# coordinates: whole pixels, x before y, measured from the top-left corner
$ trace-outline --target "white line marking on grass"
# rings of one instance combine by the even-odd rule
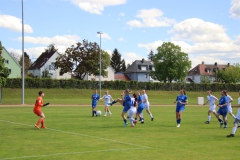
[[[50,154],[42,155],[26,156],[18,157],[6,158],[0,159],[0,160],[4,160],[19,159],[34,158],[45,157],[56,156],[71,155],[83,154],[88,153],[104,152],[108,152],[123,151],[138,150],[144,149],[148,149],[150,147],[144,147],[140,148],[132,148],[116,149],[101,150],[91,151],[75,152],[62,153],[58,153]]]
[[[72,132],[71,132],[60,130],[55,129],[47,128],[47,130],[51,130],[53,131],[65,133],[69,134],[82,136],[92,138],[97,138],[103,140],[105,140],[117,143],[129,145],[138,147],[147,148],[152,148],[150,147],[144,146],[130,143],[124,142],[119,141],[105,138],[98,137],[89,135],[83,134]],[[32,125],[26,124],[14,122],[4,120],[0,120],[0,121],[9,123],[21,125],[26,126],[35,127]]]

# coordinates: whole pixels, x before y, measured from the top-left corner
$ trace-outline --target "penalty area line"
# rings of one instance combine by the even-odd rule
[[[60,153],[48,154],[42,155],[26,156],[17,157],[7,158],[0,159],[1,160],[5,160],[20,159],[35,158],[44,157],[57,156],[72,155],[84,154],[89,153],[104,152],[111,152],[122,151],[126,151],[137,150],[148,149],[148,147],[146,148],[147,147],[143,147],[141,148],[132,148],[116,149],[100,150],[90,151],[76,152]]]
[[[140,145],[130,143],[126,142],[123,142],[111,139],[104,138],[95,136],[88,135],[79,133],[65,131],[56,129],[48,128],[45,130],[52,130],[50,131],[60,132],[68,134],[76,135],[85,137],[99,139],[111,142],[118,143],[126,145],[129,145],[142,148],[151,148],[151,147]],[[0,120],[1,123],[1,121],[4,122],[14,124],[16,124],[24,126],[28,126],[33,127],[33,125],[26,124],[22,123],[12,122],[13,121]]]

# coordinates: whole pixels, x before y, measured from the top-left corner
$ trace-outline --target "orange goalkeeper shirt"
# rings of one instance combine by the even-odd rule
[[[36,101],[35,104],[34,109],[32,110],[36,111],[40,111],[43,103],[43,101],[42,97],[39,96]]]

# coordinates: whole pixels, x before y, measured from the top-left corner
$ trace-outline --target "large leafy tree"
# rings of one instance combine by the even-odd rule
[[[117,49],[114,49],[111,59],[111,60],[110,64],[115,71],[115,73],[120,72],[122,72],[126,70],[125,60],[123,59],[122,61],[121,56],[121,55]]]
[[[155,71],[151,71],[151,75],[153,79],[166,82],[170,82],[170,84],[173,80],[178,81],[183,81],[191,67],[191,61],[189,61],[188,54],[181,51],[181,47],[170,42],[164,42],[162,45],[157,48],[158,53],[154,55],[153,59]]]
[[[89,75],[94,74],[92,75],[98,76],[100,72],[99,58],[100,48],[98,44],[96,43],[88,42],[88,41],[84,39],[82,43],[78,42],[75,47],[73,44],[71,47],[67,48],[64,54],[60,54],[60,56],[56,58],[55,66],[61,68],[61,72],[64,73],[70,73],[74,75],[77,79],[83,80],[84,78],[87,74]],[[106,71],[105,70],[110,64],[110,57],[107,52],[103,51],[101,51],[101,74],[102,76],[106,75]]]
[[[28,69],[32,64],[32,62],[29,56],[25,51],[24,54],[24,72],[26,76],[28,73]],[[23,59],[22,55],[19,61],[20,66],[22,66],[22,57]]]
[[[226,70],[218,70],[217,74],[217,78],[222,81],[226,83],[239,83],[240,81],[240,65],[239,63],[235,63],[237,64],[234,64],[224,69]]]

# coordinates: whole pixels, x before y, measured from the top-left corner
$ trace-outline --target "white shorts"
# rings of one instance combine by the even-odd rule
[[[109,106],[110,101],[109,103],[105,103],[105,106],[109,107],[110,105]]]
[[[128,117],[131,118],[136,114],[136,111],[137,113],[136,107],[131,107],[128,112]]]
[[[216,112],[216,105],[212,105],[211,107],[210,105],[209,111]]]
[[[228,113],[232,113],[232,107],[231,106],[227,106],[228,110]]]
[[[144,102],[146,103],[143,103],[145,109],[148,110],[149,110],[150,106],[150,103],[148,102]]]

